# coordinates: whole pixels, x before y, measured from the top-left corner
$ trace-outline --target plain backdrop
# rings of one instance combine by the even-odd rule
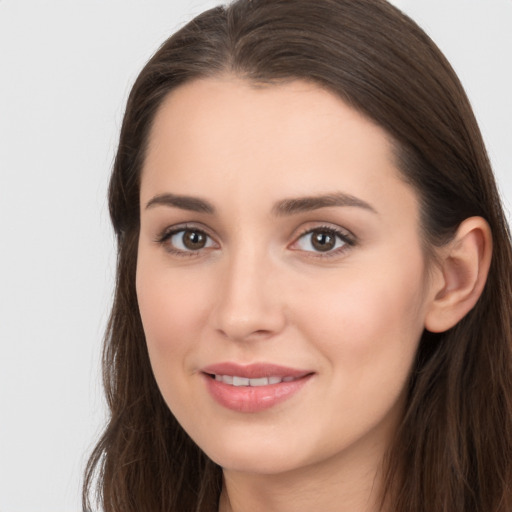
[[[79,491],[83,465],[105,418],[99,370],[101,340],[112,294],[115,254],[106,205],[106,187],[126,98],[138,71],[163,40],[193,16],[219,2],[201,0],[0,0],[0,433],[0,512],[59,512],[80,510]],[[511,210],[512,194],[512,0],[394,0],[428,32],[449,58],[466,88],[482,130],[507,208]]]

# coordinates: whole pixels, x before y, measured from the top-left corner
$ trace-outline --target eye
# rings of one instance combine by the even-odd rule
[[[200,229],[192,228],[178,228],[165,232],[157,241],[166,246],[168,251],[180,255],[186,253],[196,253],[204,249],[205,249],[217,246],[210,236]]]
[[[342,232],[333,228],[322,227],[309,230],[301,235],[293,245],[291,248],[307,252],[326,253],[335,253],[343,251],[348,246],[354,245],[354,242],[347,233]]]

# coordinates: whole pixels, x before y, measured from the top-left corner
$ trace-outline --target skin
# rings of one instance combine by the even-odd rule
[[[429,269],[422,250],[417,193],[399,177],[387,133],[327,91],[302,81],[260,87],[230,76],[191,82],[171,92],[155,117],[141,181],[141,224],[137,272],[137,294],[153,371],[165,401],[184,428],[210,458],[223,467],[225,484],[219,511],[333,511],[368,512],[377,510],[381,463],[403,411],[404,390],[421,335],[439,292],[439,271]],[[207,391],[201,367],[223,361],[272,363],[308,370],[314,374],[297,394],[272,408],[256,413],[235,412],[218,404]],[[282,200],[339,193],[350,195],[368,205],[330,206],[277,216],[274,206]],[[162,242],[162,232],[184,226],[208,234],[206,247],[194,252],[182,245],[182,232]],[[183,195],[208,201],[216,212],[197,212],[153,200],[163,194]],[[338,239],[333,251],[316,251],[308,231],[326,227],[340,231],[351,243]]]

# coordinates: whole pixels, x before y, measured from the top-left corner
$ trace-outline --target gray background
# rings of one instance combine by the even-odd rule
[[[111,299],[115,254],[104,195],[126,97],[139,69],[164,39],[192,16],[219,2],[199,0],[0,0],[0,480],[0,512],[54,512],[79,510],[79,488],[83,464],[104,419],[99,370],[101,340]],[[512,0],[394,0],[432,36],[455,67],[473,103],[509,211],[512,203],[512,70]]]

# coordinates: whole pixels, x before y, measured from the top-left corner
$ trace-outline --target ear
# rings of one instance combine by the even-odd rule
[[[481,217],[471,217],[461,223],[453,239],[439,251],[440,264],[436,272],[436,277],[431,281],[434,287],[432,291],[433,297],[428,307],[425,319],[425,328],[432,332],[444,332],[455,325],[474,307],[482,292],[488,275],[492,253],[492,237],[490,228],[487,222]]]

